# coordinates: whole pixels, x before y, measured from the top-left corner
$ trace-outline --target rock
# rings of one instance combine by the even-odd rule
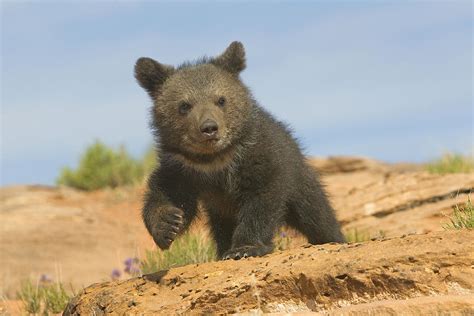
[[[371,233],[376,233],[381,229],[386,236],[397,236],[410,233],[422,233],[442,230],[443,223],[448,221],[447,216],[451,214],[453,206],[466,202],[470,193],[474,191],[474,173],[462,174],[435,175],[424,172],[396,173],[391,172],[381,173],[368,172],[364,171],[345,174],[339,174],[329,175],[324,178],[333,204],[337,212],[338,218],[346,230],[354,229],[365,230]]]
[[[385,300],[340,308],[331,311],[327,314],[342,316],[349,315],[353,316],[392,315],[473,315],[474,311],[474,295],[470,294],[466,295],[447,295],[427,297],[421,297],[399,300]]]
[[[353,172],[357,171],[361,171],[382,172],[387,170],[389,166],[381,162],[371,159],[363,157],[341,156],[332,156],[323,158],[314,157],[308,158],[308,163],[324,175],[328,174],[343,173]]]
[[[239,261],[222,261],[176,268],[124,281],[99,283],[87,287],[70,302],[65,311],[64,315],[141,314],[197,314],[214,313],[218,314],[256,311],[285,313],[290,312],[317,312],[338,315],[371,315],[375,313],[451,313],[468,314],[474,312],[474,231],[462,230],[441,232],[366,242],[361,244],[325,245],[302,247],[257,258],[243,259]]]

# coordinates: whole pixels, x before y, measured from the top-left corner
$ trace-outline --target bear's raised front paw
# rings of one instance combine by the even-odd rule
[[[261,256],[265,255],[271,252],[272,252],[273,248],[272,246],[244,246],[240,247],[233,248],[224,253],[224,254],[222,258],[223,260],[227,260],[231,259],[238,260],[242,258]]]
[[[174,240],[183,227],[184,223],[184,218],[183,220],[184,212],[180,209],[175,207],[167,206],[159,210],[159,221],[155,225],[152,230],[152,236],[155,242],[160,248],[164,250],[169,248],[171,244]]]

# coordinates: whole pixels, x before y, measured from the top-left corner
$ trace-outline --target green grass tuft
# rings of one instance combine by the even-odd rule
[[[145,259],[141,261],[140,267],[143,274],[146,274],[168,269],[172,267],[183,266],[183,265],[207,262],[215,260],[216,256],[216,248],[214,242],[205,235],[195,232],[187,232],[172,243],[170,249],[163,251],[162,250],[146,251]]]
[[[36,314],[40,313],[41,309],[41,300],[42,302],[41,292],[38,285],[34,285],[30,280],[23,282],[19,291],[17,295],[24,305],[24,309],[30,314]]]
[[[370,240],[371,237],[370,236],[369,232],[365,230],[360,230],[356,228],[354,228],[345,232],[345,237],[347,242],[361,242]]]
[[[18,296],[23,303],[25,311],[30,314],[41,314],[46,315],[62,313],[71,297],[66,291],[61,283],[54,282],[48,283],[38,281],[35,285],[31,280],[28,280],[23,282],[19,291]]]
[[[346,240],[348,243],[357,242],[362,242],[371,240],[373,238],[384,238],[386,235],[385,231],[381,230],[378,231],[375,235],[371,235],[368,230],[360,230],[356,228],[352,228],[354,229],[347,230],[344,235],[345,235]]]
[[[81,157],[78,168],[75,170],[65,167],[61,172],[56,184],[68,186],[83,190],[94,190],[107,187],[115,187],[140,183],[152,170],[156,164],[154,151],[152,148],[147,152],[142,160],[136,160],[131,157],[123,146],[116,150],[109,147],[97,140],[95,143],[88,147]]]
[[[426,169],[431,173],[438,174],[461,173],[466,173],[474,171],[474,159],[468,156],[464,156],[460,154],[446,154],[439,159],[427,164]]]
[[[62,313],[70,299],[71,298],[64,288],[62,284],[56,283],[44,288],[43,296],[44,296],[45,311],[48,311],[54,314]]]
[[[442,228],[449,229],[464,229],[462,228],[473,229],[474,227],[474,207],[471,201],[470,197],[468,197],[468,201],[461,205],[457,205],[453,207],[453,214],[449,218],[449,223],[444,224]]]

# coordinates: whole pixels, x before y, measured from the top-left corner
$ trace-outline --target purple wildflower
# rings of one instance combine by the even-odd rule
[[[120,279],[121,275],[121,271],[118,269],[113,269],[111,274],[111,278],[112,280],[116,280]]]
[[[135,257],[136,258],[127,258],[124,262],[125,267],[124,270],[125,273],[133,275],[136,275],[140,273],[140,269],[138,268],[139,260],[139,259]]]
[[[39,282],[42,283],[51,283],[53,281],[51,277],[50,276],[46,274],[42,274],[40,277]]]
[[[285,238],[287,237],[287,233],[283,231],[280,233],[280,237]]]
[[[124,261],[124,265],[127,267],[131,267],[133,263],[133,258],[128,258]]]
[[[135,257],[133,258],[130,257],[128,258],[124,261],[124,265],[128,267],[130,267],[135,264],[138,264],[139,262],[138,258]]]

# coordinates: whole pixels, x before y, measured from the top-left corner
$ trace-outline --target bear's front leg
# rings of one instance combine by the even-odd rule
[[[232,237],[232,244],[231,249],[225,252],[223,256],[223,260],[232,259],[237,259],[253,256],[262,256],[273,251],[273,238],[282,221],[284,214],[282,204],[278,198],[274,198],[263,195],[248,197],[244,198],[239,211],[237,224]]]
[[[177,236],[184,232],[189,226],[195,217],[197,210],[197,197],[193,186],[174,169],[168,168],[166,164],[162,163],[162,167],[155,170],[151,175],[148,181],[148,190],[145,196],[145,201],[142,214],[145,225],[157,246],[164,250],[168,249]]]

